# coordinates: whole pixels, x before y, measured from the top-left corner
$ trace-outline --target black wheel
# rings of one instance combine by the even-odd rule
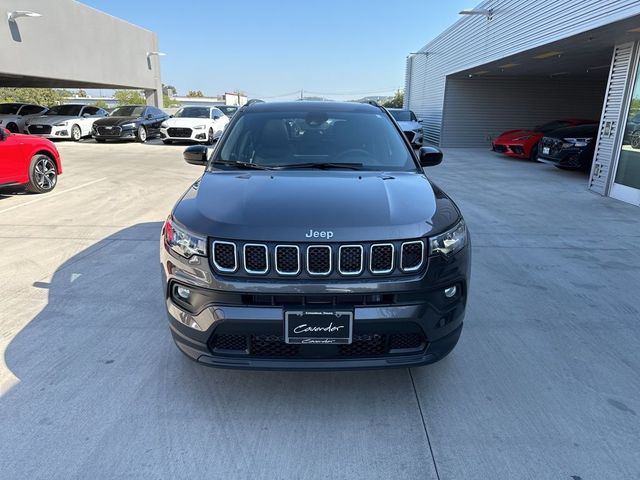
[[[537,161],[538,154],[539,148],[539,143],[536,143],[532,148],[529,156],[529,160],[533,161]]]
[[[53,159],[47,155],[41,154],[37,154],[31,158],[29,173],[29,181],[26,187],[27,191],[34,193],[47,193],[54,189],[57,183],[57,168]]]
[[[137,138],[138,142],[143,143],[145,143],[147,139],[147,131],[145,127],[141,125],[138,129],[137,132]]]
[[[78,142],[81,138],[82,137],[82,133],[80,128],[78,125],[74,124],[71,129],[71,138],[74,142]]]
[[[104,139],[99,138],[95,138],[95,141],[98,143],[105,143],[106,140]]]
[[[18,126],[14,122],[7,124],[7,130],[12,133],[20,133]]]
[[[210,128],[208,132],[207,143],[209,145],[213,145],[215,141],[213,133],[213,130]]]
[[[169,145],[173,143],[173,141],[171,140],[162,140],[162,141],[165,145]]]

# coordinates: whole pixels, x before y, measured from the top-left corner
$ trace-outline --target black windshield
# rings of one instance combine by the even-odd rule
[[[73,116],[79,116],[81,111],[82,107],[81,105],[58,105],[60,106],[55,106],[50,109],[45,115],[52,115]]]
[[[215,160],[223,162],[237,161],[275,168],[294,168],[297,163],[302,168],[309,168],[310,163],[324,164],[323,168],[331,168],[332,164],[357,164],[363,170],[386,170],[391,171],[416,170],[416,165],[409,150],[387,116],[382,112],[319,111],[314,110],[291,111],[247,112],[238,119],[222,146],[218,149]]]
[[[5,104],[0,104],[0,114],[5,115],[13,115],[17,114],[18,111],[22,105],[23,104],[16,104],[9,103]]]
[[[143,115],[145,108],[144,106],[124,106],[115,109],[111,114],[111,116],[137,117],[139,117]]]
[[[210,118],[210,108],[206,107],[184,107],[177,111],[174,117],[179,118],[201,118],[206,119]]]

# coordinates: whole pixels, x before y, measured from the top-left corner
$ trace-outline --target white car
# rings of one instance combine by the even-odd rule
[[[29,119],[26,123],[28,133],[51,139],[70,139],[77,141],[84,137],[90,136],[93,124],[97,119],[109,116],[105,110],[94,106],[78,104],[66,104],[52,107],[46,114],[35,118]]]
[[[48,110],[47,107],[32,104],[20,103],[4,103],[0,105],[0,127],[2,127],[13,133],[26,133],[25,123],[28,119],[45,114]]]
[[[396,121],[413,147],[421,147],[423,143],[423,127],[420,120],[416,116],[413,111],[406,109],[389,108],[387,109]]]
[[[160,133],[163,143],[168,144],[173,143],[173,141],[193,141],[201,143],[212,144],[221,136],[224,129],[230,121],[228,117],[224,114],[218,108],[210,106],[184,106],[176,112],[174,116],[164,121],[160,127]]]

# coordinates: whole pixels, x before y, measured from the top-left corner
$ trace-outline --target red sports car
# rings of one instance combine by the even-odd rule
[[[550,122],[536,127],[532,130],[512,130],[503,133],[495,139],[492,143],[493,150],[511,157],[536,160],[538,152],[538,144],[545,134],[557,129],[566,127],[596,123],[592,120],[574,119],[564,119]]]
[[[63,172],[59,153],[51,141],[43,138],[13,133],[0,127],[0,186],[24,186],[26,190],[35,193],[45,193],[54,189],[56,185],[58,176]]]

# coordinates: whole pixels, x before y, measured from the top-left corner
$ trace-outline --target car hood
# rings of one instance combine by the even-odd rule
[[[357,172],[315,171],[270,172],[218,171],[205,173],[186,193],[176,206],[173,213],[174,219],[188,229],[198,233],[221,239],[301,242],[322,240],[305,237],[309,231],[331,231],[335,242],[393,240],[423,237],[436,230],[441,231],[455,222],[459,216],[458,210],[449,199],[422,174],[407,172]]]
[[[186,118],[188,117],[181,118],[177,118],[170,118],[164,121],[167,127],[190,128],[199,125],[207,124],[212,120],[204,118]]]
[[[95,121],[94,124],[97,126],[116,126],[123,125],[127,123],[134,123],[140,119],[140,117],[128,116],[118,116],[114,117],[105,117]]]
[[[583,125],[561,128],[546,134],[545,136],[558,139],[569,138],[593,138],[597,136],[599,125],[597,124],[587,124]]]
[[[411,131],[415,130],[423,128],[422,127],[420,123],[415,121],[398,121],[397,123],[403,131]]]
[[[529,136],[537,138],[542,138],[543,134],[539,132],[537,132],[530,130],[513,130],[511,131],[505,132],[496,138],[496,141],[512,141],[518,138]]]
[[[82,117],[73,116],[51,115],[46,115],[30,119],[29,124],[52,125],[65,121],[72,120],[81,118]]]

